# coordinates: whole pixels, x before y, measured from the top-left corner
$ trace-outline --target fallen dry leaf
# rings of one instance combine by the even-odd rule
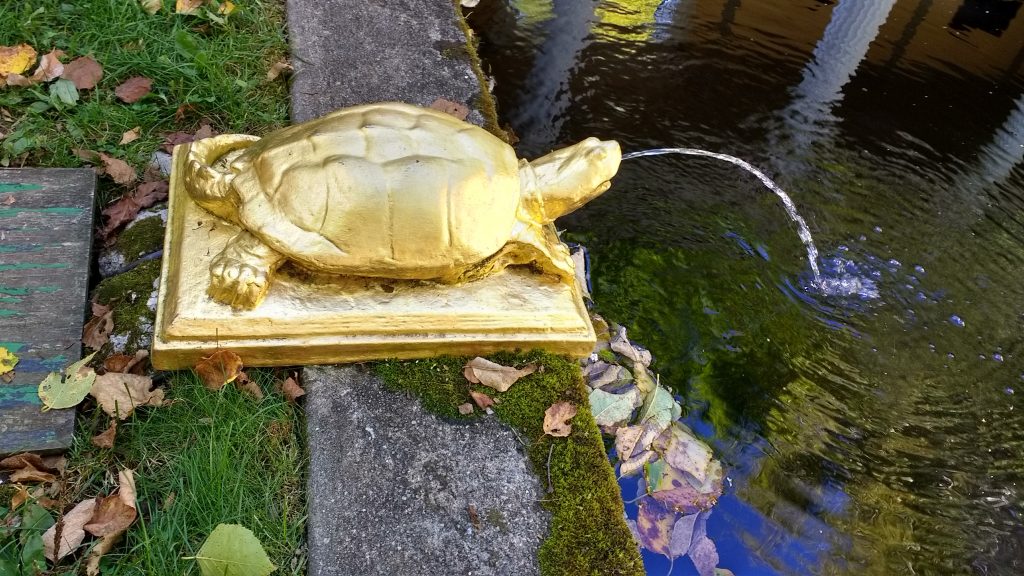
[[[0,199],[0,204],[8,206],[13,205],[16,201],[15,197],[11,194],[8,194],[1,198]]]
[[[136,140],[140,137],[141,127],[137,125],[136,127],[123,133],[119,145],[124,145],[132,142]]]
[[[475,529],[480,530],[481,525],[478,513],[475,505],[471,504],[467,506],[467,512],[470,520]]]
[[[95,61],[92,57],[84,56],[73,60],[65,65],[61,77],[73,82],[76,88],[80,90],[86,90],[94,88],[103,75],[103,70],[101,65]]]
[[[473,403],[465,403],[458,406],[457,408],[460,414],[465,415],[469,415],[474,412]]]
[[[220,5],[218,9],[218,14],[227,16],[234,12],[236,8],[235,4],[230,0],[223,0]]]
[[[29,497],[29,493],[26,487],[20,485],[16,487],[16,493],[11,497],[11,502],[10,507],[11,511],[16,509],[27,501]]]
[[[218,390],[228,383],[232,382],[239,376],[242,366],[242,359],[232,351],[222,349],[215,352],[210,356],[201,360],[195,367],[195,371],[203,381],[206,388],[210,390]]]
[[[520,369],[503,366],[480,357],[476,357],[465,366],[463,373],[466,379],[475,384],[481,384],[501,392],[505,392],[519,379],[536,371],[538,367],[534,364],[529,364]]]
[[[571,433],[572,428],[569,422],[577,413],[577,407],[569,402],[558,402],[549,407],[545,412],[543,427],[545,434],[557,437],[566,437]]]
[[[103,163],[103,167],[106,174],[118,184],[126,185],[134,182],[137,178],[136,170],[124,161],[110,156],[104,153],[98,153],[99,158]]]
[[[48,53],[40,56],[38,65],[31,78],[35,83],[48,82],[60,77],[64,71],[64,65],[60,62],[59,58],[65,54],[62,50],[54,49]]]
[[[63,475],[66,468],[67,461],[65,456],[61,454],[56,455],[44,456],[43,455],[42,460],[45,470],[54,471],[58,475]]]
[[[468,116],[470,112],[469,108],[462,104],[444,99],[438,98],[428,107],[448,114],[460,120],[465,120]]]
[[[471,390],[470,395],[472,399],[477,406],[482,409],[487,409],[495,404],[494,399],[487,395],[483,393]]]
[[[194,134],[185,132],[174,132],[166,135],[163,144],[161,144],[161,148],[168,153],[173,153],[174,147],[181,144],[193,142],[195,138]]]
[[[112,318],[113,312],[111,308],[93,303],[93,316],[85,325],[83,331],[82,343],[86,346],[94,350],[98,350],[109,341],[109,336],[113,330],[114,326]]]
[[[28,69],[35,61],[37,53],[33,47],[27,44],[21,44],[14,46],[0,46],[0,77],[5,77],[11,74],[20,74]]]
[[[240,391],[251,396],[257,400],[263,400],[264,394],[259,385],[250,380],[246,372],[241,371],[236,379],[235,378],[234,384]]]
[[[306,394],[305,390],[300,386],[295,377],[287,377],[280,385],[280,390],[288,402],[294,403],[296,399]]]
[[[154,181],[141,183],[133,192],[125,195],[106,208],[102,212],[108,219],[106,224],[100,231],[100,237],[107,237],[121,226],[133,220],[141,209],[146,208],[167,197],[168,185],[167,181]]]
[[[118,492],[98,500],[91,518],[83,528],[95,537],[104,537],[122,533],[135,521],[137,514],[135,499],[135,490],[133,472],[129,470],[121,470],[119,474],[120,485]]]
[[[49,528],[42,536],[46,558],[55,563],[72,552],[84,541],[85,535],[84,527],[91,519],[96,506],[96,499],[89,499],[79,503],[70,511],[62,516],[58,522]],[[56,532],[59,526],[61,531],[60,545],[56,547]]]
[[[282,59],[271,66],[266,75],[267,81],[273,81],[284,73],[290,73],[294,70],[292,66],[286,59]]]
[[[21,87],[28,87],[37,84],[31,77],[27,77],[17,73],[9,73],[6,78],[6,84],[10,86]]]
[[[205,0],[176,0],[176,5],[175,12],[179,14],[191,15],[198,13],[199,8],[201,7]]]
[[[115,95],[122,101],[129,104],[134,103],[149,93],[152,87],[152,80],[145,77],[138,76],[130,78],[115,88]]]
[[[205,139],[214,136],[215,134],[211,126],[207,123],[203,123],[198,130],[194,133],[194,141]]]
[[[164,393],[162,389],[151,389],[153,385],[151,378],[131,374],[113,373],[108,373],[97,377],[89,393],[94,397],[104,412],[113,417],[123,420],[132,414],[135,408],[142,406],[159,406],[163,405]]]
[[[46,469],[47,467],[40,455],[28,452],[13,455],[0,460],[0,470],[15,470],[29,466],[41,469]]]
[[[51,473],[39,470],[30,465],[19,469],[13,472],[10,477],[10,481],[18,483],[29,483],[34,482],[49,483],[55,481],[56,477]]]
[[[99,564],[102,557],[112,549],[122,538],[123,534],[119,534],[104,537],[95,545],[91,549],[88,555],[86,565],[86,576],[100,576],[100,571]]]
[[[103,364],[106,372],[112,372],[129,373],[145,359],[148,357],[148,351],[144,350],[138,350],[134,356],[130,356],[123,354],[114,354],[105,359]]]
[[[161,10],[163,5],[163,0],[139,0],[142,8],[148,14],[152,15]]]
[[[95,446],[102,448],[110,449],[114,447],[117,425],[117,421],[112,419],[110,426],[103,432],[91,438],[91,443]]]

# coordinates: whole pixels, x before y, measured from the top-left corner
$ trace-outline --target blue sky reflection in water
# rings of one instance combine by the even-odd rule
[[[707,523],[726,567],[738,574],[1024,574],[1024,173],[1024,17],[1018,1],[972,0],[716,0],[496,0],[474,9],[471,21],[482,36],[481,52],[496,78],[500,111],[521,139],[519,151],[529,157],[587,136],[619,139],[626,151],[663,147],[694,147],[739,156],[765,171],[792,197],[816,238],[823,273],[856,286],[846,298],[815,293],[802,245],[779,200],[746,172],[717,160],[667,156],[626,161],[611,192],[559,223],[591,248],[597,306],[655,353],[657,372],[686,399],[687,422],[711,441],[728,468],[726,494]],[[651,574],[665,574],[668,563],[648,557]]]

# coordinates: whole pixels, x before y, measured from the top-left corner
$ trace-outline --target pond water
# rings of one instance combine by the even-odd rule
[[[850,288],[843,296],[816,289],[801,240],[778,198],[747,172],[715,159],[681,156],[646,157],[625,161],[611,191],[558,224],[590,248],[595,300],[603,315],[629,326],[631,338],[651,348],[660,377],[684,399],[687,422],[708,439],[727,468],[726,491],[707,523],[725,567],[737,574],[1024,574],[1024,143],[1024,14],[1017,0],[491,0],[474,10],[470,21],[481,37],[481,55],[495,77],[500,112],[519,137],[519,152],[528,158],[588,136],[619,139],[625,152],[658,147],[698,147],[740,157],[765,171],[790,195],[815,236],[823,275]],[[652,555],[645,557],[651,574],[665,574],[669,563]],[[693,569],[677,562],[676,575]]]

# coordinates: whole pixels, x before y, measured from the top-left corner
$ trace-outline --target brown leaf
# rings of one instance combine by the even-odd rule
[[[103,68],[92,57],[86,56],[75,59],[65,65],[61,77],[72,81],[78,90],[85,90],[94,88],[103,75]]]
[[[66,468],[67,461],[65,456],[59,454],[57,455],[43,456],[42,459],[43,466],[45,470],[56,472],[57,475],[63,475]]]
[[[97,544],[93,546],[88,555],[86,565],[86,576],[100,576],[100,571],[99,564],[102,557],[112,549],[114,545],[119,542],[124,534],[118,534],[103,537]]]
[[[132,414],[135,408],[142,406],[159,406],[163,404],[164,394],[163,390],[158,388],[151,390],[153,384],[151,378],[131,374],[113,373],[107,373],[97,377],[89,393],[94,397],[104,412],[113,417],[123,420]]]
[[[149,93],[152,87],[152,80],[145,77],[138,76],[130,78],[115,88],[115,95],[122,101],[129,104],[134,103]]]
[[[234,384],[240,391],[251,396],[257,400],[263,400],[264,394],[259,385],[250,380],[246,372],[241,371],[236,379],[235,378]]]
[[[59,58],[64,55],[63,51],[55,49],[48,53],[40,56],[38,65],[31,78],[33,82],[37,83],[50,81],[60,77],[64,71],[64,65],[60,62]]]
[[[543,427],[545,434],[557,437],[566,437],[571,433],[572,429],[570,421],[577,413],[577,407],[571,403],[565,402],[558,402],[549,407],[545,412]]]
[[[483,393],[471,390],[470,393],[472,399],[477,406],[482,409],[487,409],[495,404],[494,400],[489,396]]]
[[[12,472],[9,481],[19,483],[40,482],[45,483],[54,482],[56,478],[52,473],[39,470],[30,465]]]
[[[117,421],[112,419],[110,426],[103,432],[91,438],[91,443],[95,446],[102,448],[110,449],[114,447],[117,425]]]
[[[8,194],[0,198],[0,205],[4,205],[8,206],[13,205],[16,201],[15,197],[11,194]]]
[[[469,403],[464,403],[457,407],[460,414],[465,415],[469,415],[473,413],[474,409],[473,404]]]
[[[282,59],[271,66],[266,75],[267,81],[273,81],[284,73],[291,73],[294,69],[287,59]]]
[[[199,8],[201,7],[205,0],[176,0],[176,13],[190,15],[198,13]]]
[[[101,314],[96,314],[96,304],[94,304],[94,315],[84,327],[82,340],[83,344],[92,349],[98,350],[109,341],[109,336],[113,330],[114,324],[112,319],[113,311],[105,306],[106,310],[100,310]]]
[[[16,487],[16,493],[11,497],[11,502],[10,507],[11,511],[16,509],[28,500],[29,496],[29,493],[26,487],[20,485]]]
[[[210,356],[201,360],[195,367],[195,371],[203,381],[206,388],[210,390],[219,390],[226,384],[235,380],[239,375],[243,364],[241,358],[232,351],[222,349],[215,352]]]
[[[429,107],[429,108],[441,111],[450,115],[460,120],[465,120],[468,116],[470,112],[469,108],[462,104],[444,99],[438,97]]]
[[[103,153],[98,153],[99,158],[103,163],[103,167],[106,174],[118,184],[126,185],[134,182],[137,178],[136,171],[128,164],[125,161],[115,158]]]
[[[136,140],[140,137],[141,129],[140,125],[130,130],[123,133],[119,145],[124,145],[132,142]]]
[[[212,128],[208,123],[203,123],[197,131],[195,132],[193,141],[196,141],[212,137],[215,133]]]
[[[169,183],[165,180],[159,180],[157,181],[145,182],[139,185],[133,195],[134,202],[138,205],[140,209],[147,208],[160,201],[164,200],[168,197]]]
[[[37,84],[31,77],[27,77],[17,73],[9,73],[6,78],[6,84],[10,86],[21,87],[28,87]]]
[[[144,350],[138,350],[134,356],[130,356],[123,354],[114,354],[105,359],[103,365],[106,372],[110,372],[129,373],[136,366],[148,357],[148,351]]]
[[[48,469],[42,458],[37,454],[25,452],[7,457],[0,461],[0,469],[5,470],[15,470],[29,466],[40,469]]]
[[[26,71],[32,64],[35,61],[37,53],[33,47],[27,44],[22,44],[14,46],[0,46],[0,77],[5,77],[11,74],[20,74]]]
[[[97,162],[99,159],[99,153],[91,150],[76,148],[72,149],[72,151],[76,156],[84,161],[89,162]]]
[[[464,366],[464,375],[471,383],[480,384],[490,387],[500,392],[505,392],[519,379],[536,371],[538,367],[534,364],[529,364],[520,369],[503,366],[480,357],[476,357]]]
[[[280,384],[280,390],[288,402],[294,403],[296,399],[306,394],[305,390],[299,385],[296,379],[292,377],[289,377]]]
[[[475,529],[480,530],[480,521],[478,513],[475,505],[471,504],[467,508],[467,512],[471,522]]]
[[[169,154],[173,152],[174,147],[181,144],[193,142],[196,138],[193,134],[185,132],[174,132],[166,135],[164,142],[161,146],[162,149]]]
[[[83,542],[85,535],[84,526],[91,518],[96,506],[96,499],[89,499],[79,503],[70,511],[62,516],[59,521],[48,529],[42,536],[46,558],[55,563],[72,552]],[[56,533],[59,526],[61,532],[60,545],[56,546]]]
[[[135,521],[137,514],[134,498],[134,483],[132,479],[132,487],[126,491],[125,480],[125,473],[131,473],[130,469],[121,472],[122,485],[118,492],[104,498],[99,499],[89,522],[83,528],[94,536],[104,537],[123,533]]]

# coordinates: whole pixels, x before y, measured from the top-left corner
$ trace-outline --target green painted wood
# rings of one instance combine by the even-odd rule
[[[37,393],[38,384],[49,372],[58,370],[81,357],[81,336],[87,308],[88,278],[92,240],[95,175],[90,169],[0,169],[0,345],[20,357],[12,382],[0,381],[0,455],[23,451],[51,451],[65,449],[71,444],[75,409],[43,411]]]

